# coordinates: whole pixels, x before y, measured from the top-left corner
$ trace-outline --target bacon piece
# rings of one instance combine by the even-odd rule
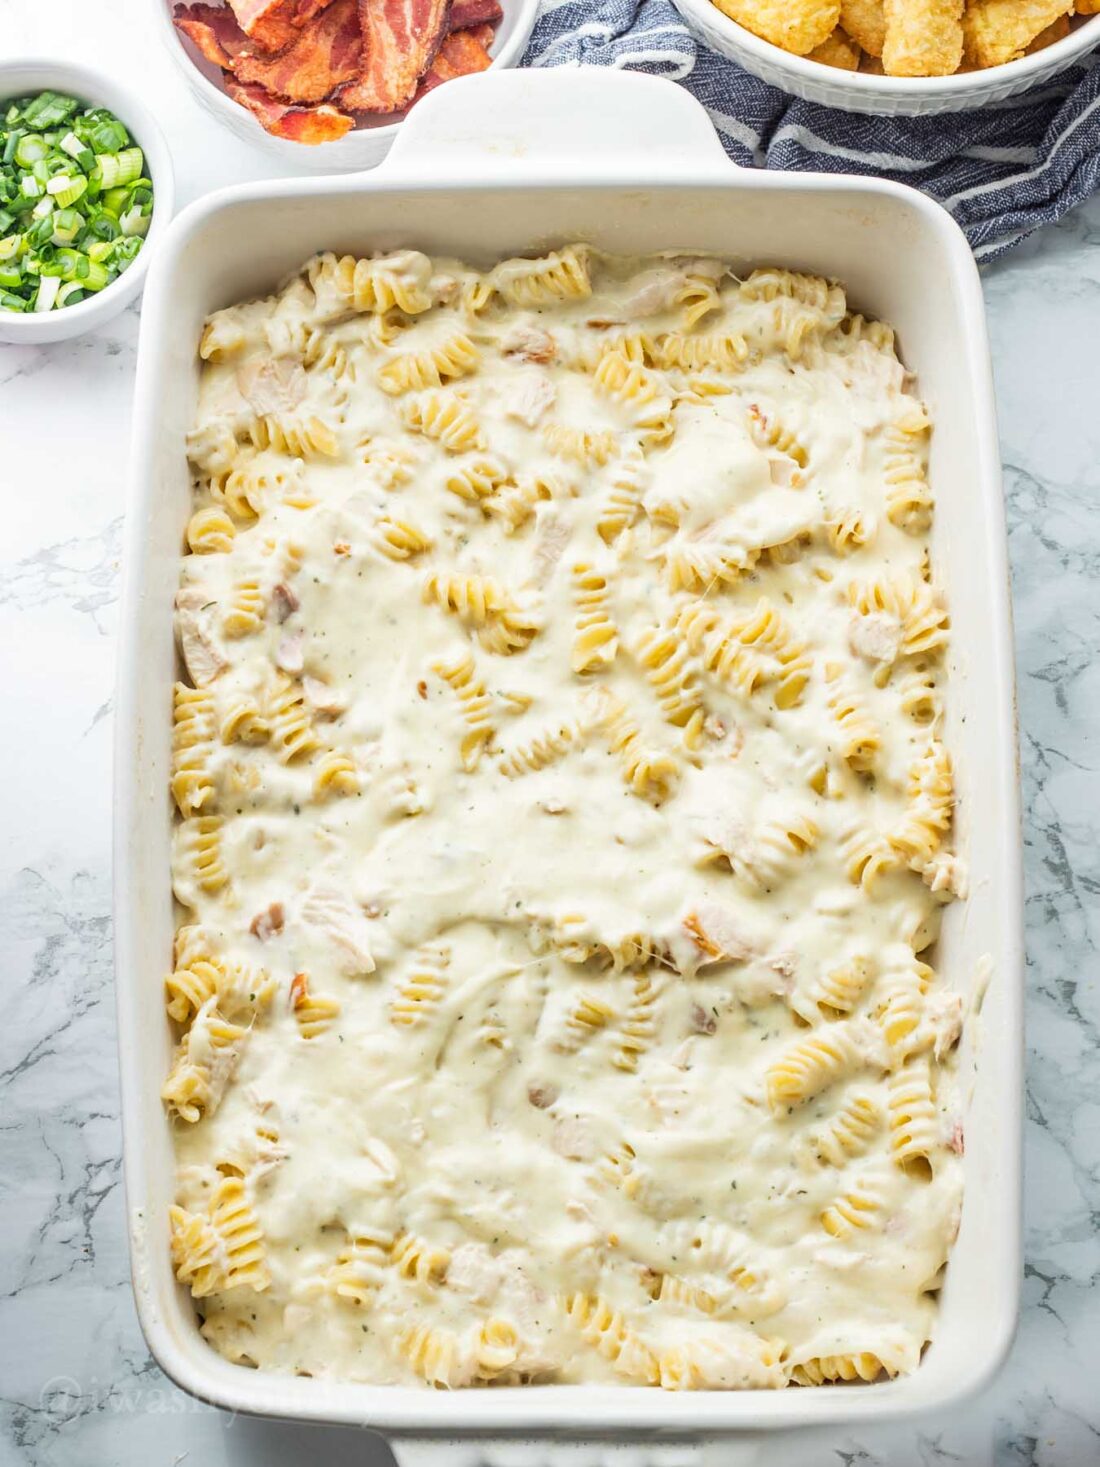
[[[528,1084],[527,1091],[528,1100],[533,1107],[540,1109],[546,1109],[553,1105],[560,1094],[560,1087],[552,1081],[533,1081]]]
[[[452,0],[448,23],[450,32],[468,29],[487,23],[495,25],[503,18],[503,10],[497,0]]]
[[[282,903],[273,901],[267,909],[257,914],[250,924],[250,930],[260,941],[266,941],[273,937],[281,934],[284,927],[284,909]]]
[[[287,620],[299,607],[300,603],[293,589],[281,581],[275,586],[273,594],[276,621],[281,624]]]
[[[340,104],[353,111],[388,113],[403,109],[413,97],[419,80],[435,59],[446,32],[450,0],[358,0],[365,59],[359,78],[344,88],[340,95]]]
[[[422,79],[414,100],[418,100],[439,85],[456,77],[475,73],[488,69],[492,61],[487,48],[492,42],[495,33],[490,23],[473,28],[452,32],[445,40],[431,66]]]
[[[327,7],[331,0],[228,0],[240,27],[257,46],[269,52],[279,51],[293,42],[296,34],[305,24]]]
[[[333,106],[325,104],[314,106],[288,104],[280,101],[257,84],[245,85],[226,77],[226,91],[229,96],[253,113],[264,128],[272,135],[311,146],[340,139],[354,124],[354,119]]]
[[[226,69],[233,69],[236,59],[243,51],[247,52],[251,43],[236,21],[232,12],[225,7],[206,4],[179,5],[174,8],[173,22],[177,29],[187,36],[207,61]]]
[[[207,60],[233,73],[239,83],[258,85],[279,98],[298,103],[316,103],[328,97],[338,87],[358,75],[362,58],[362,45],[358,17],[358,0],[335,0],[316,21],[303,30],[294,32],[292,43],[275,57],[259,48],[237,24],[230,10],[206,4],[177,5],[173,23],[187,36]]]
[[[258,84],[277,96],[294,102],[315,103],[329,97],[337,88],[359,74],[362,58],[362,43],[359,25],[357,0],[335,0],[317,20],[299,33],[296,38],[278,57],[271,58],[254,53],[239,56],[231,67],[240,83]]]
[[[698,1003],[694,1003],[691,1008],[690,1017],[690,1028],[692,1032],[704,1035],[713,1035],[717,1029],[717,1018],[714,1012],[706,1009]]]

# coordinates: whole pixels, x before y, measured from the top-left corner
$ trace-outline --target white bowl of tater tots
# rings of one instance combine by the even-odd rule
[[[927,114],[970,109],[1017,94],[1065,69],[1100,43],[1100,0],[673,0],[692,31],[708,46],[726,55],[768,83],[807,100],[850,111],[899,115]]]

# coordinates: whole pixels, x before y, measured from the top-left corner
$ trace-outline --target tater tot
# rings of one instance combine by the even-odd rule
[[[885,38],[885,17],[883,0],[841,0],[841,25],[854,42],[865,52],[876,57],[881,57]]]
[[[861,54],[860,49],[841,27],[837,27],[827,40],[808,54],[808,59],[836,68],[852,71],[858,70]]]
[[[866,52],[864,52],[861,59],[860,66],[860,71],[865,74],[880,75],[885,75],[881,59]]]
[[[794,54],[806,55],[825,42],[835,29],[840,19],[840,0],[714,0],[725,14],[754,34]]]
[[[953,74],[958,68],[963,54],[962,0],[885,0],[886,34],[882,57],[887,75],[917,77]]]
[[[1073,0],[971,0],[964,21],[967,55],[983,67],[1002,65],[1020,57],[1040,33],[1070,11]]]
[[[1032,54],[1043,49],[1065,38],[1070,32],[1070,24],[1068,16],[1062,16],[1038,34],[1026,48],[1026,54]]]
[[[1075,7],[1076,13],[1080,15],[1090,15],[1100,13],[1100,0],[1076,0]]]

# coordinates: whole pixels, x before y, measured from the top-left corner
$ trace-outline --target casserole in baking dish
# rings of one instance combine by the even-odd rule
[[[195,207],[181,222],[156,279],[143,326],[129,595],[119,747],[119,969],[127,1116],[127,1155],[140,1309],[155,1352],[169,1373],[207,1397],[242,1408],[403,1429],[537,1430],[553,1424],[577,1431],[648,1427],[709,1431],[903,1413],[954,1397],[988,1375],[1010,1338],[1015,1298],[1019,1031],[1019,893],[1007,594],[987,361],[975,271],[960,235],[944,214],[905,190],[860,182],[753,178],[731,173],[701,112],[677,90],[649,79],[575,73],[565,77],[567,109],[556,110],[562,78],[522,75],[458,84],[415,116],[387,178],[245,190]],[[893,322],[937,426],[931,470],[939,504],[933,551],[950,600],[955,631],[947,735],[959,765],[960,821],[972,875],[970,898],[945,921],[938,962],[965,996],[993,977],[983,1005],[971,1004],[963,1062],[982,1034],[982,1061],[967,1122],[966,1202],[935,1341],[915,1375],[866,1391],[703,1393],[686,1400],[601,1386],[500,1389],[457,1396],[263,1376],[212,1356],[172,1279],[163,1247],[171,1185],[167,1128],[154,1107],[167,1057],[158,983],[174,925],[165,871],[170,821],[162,797],[170,753],[164,694],[172,678],[171,593],[189,486],[179,447],[193,418],[197,379],[190,352],[208,312],[264,290],[318,246],[360,255],[405,245],[486,265],[510,254],[552,247],[576,238],[632,256],[676,248],[718,254],[748,271],[758,261],[840,278],[858,309]],[[568,132],[620,137],[627,115],[644,163],[604,151],[598,175],[567,157]],[[500,159],[494,171],[476,157],[479,117],[511,103],[525,116],[520,136],[483,143]],[[552,130],[559,151],[532,182],[526,149]],[[993,1295],[1005,1303],[994,1324],[974,1304]],[[424,168],[430,145],[432,163],[449,181],[437,184]]]

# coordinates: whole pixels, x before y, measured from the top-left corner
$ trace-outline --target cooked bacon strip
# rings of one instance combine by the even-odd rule
[[[497,0],[452,0],[449,18],[449,30],[453,32],[472,28],[485,23],[494,25],[502,19],[503,11]]]
[[[308,145],[315,145],[340,139],[354,124],[354,119],[331,105],[305,106],[284,103],[273,97],[260,86],[240,84],[227,75],[225,86],[227,94],[254,114],[263,127],[272,135]]]
[[[345,87],[339,97],[341,105],[353,111],[389,113],[405,107],[415,93],[418,81],[434,60],[447,29],[449,0],[359,0],[359,13],[364,46],[364,64],[359,79]]]
[[[339,86],[359,74],[362,51],[356,0],[336,0],[304,31],[296,32],[294,42],[275,58],[259,50],[236,23],[230,10],[205,4],[177,5],[173,22],[193,42],[207,60],[233,72],[239,82],[258,84],[271,93],[290,102],[312,103],[324,100]]]
[[[175,7],[173,19],[176,28],[188,37],[207,61],[226,69],[232,69],[242,51],[247,52],[252,44],[237,23],[231,11],[225,7],[206,4],[179,5]]]
[[[228,0],[242,31],[260,48],[269,52],[276,52],[293,43],[297,32],[326,7],[332,0]]]
[[[414,100],[418,100],[443,82],[487,69],[492,61],[487,48],[492,42],[495,33],[492,25],[485,25],[454,32],[447,37],[430,68],[421,81]]]
[[[294,42],[276,58],[242,54],[232,68],[240,83],[257,83],[271,93],[294,102],[309,103],[319,102],[331,95],[337,87],[358,75],[362,57],[362,44],[358,19],[357,0],[335,0],[320,17],[299,34]]]

